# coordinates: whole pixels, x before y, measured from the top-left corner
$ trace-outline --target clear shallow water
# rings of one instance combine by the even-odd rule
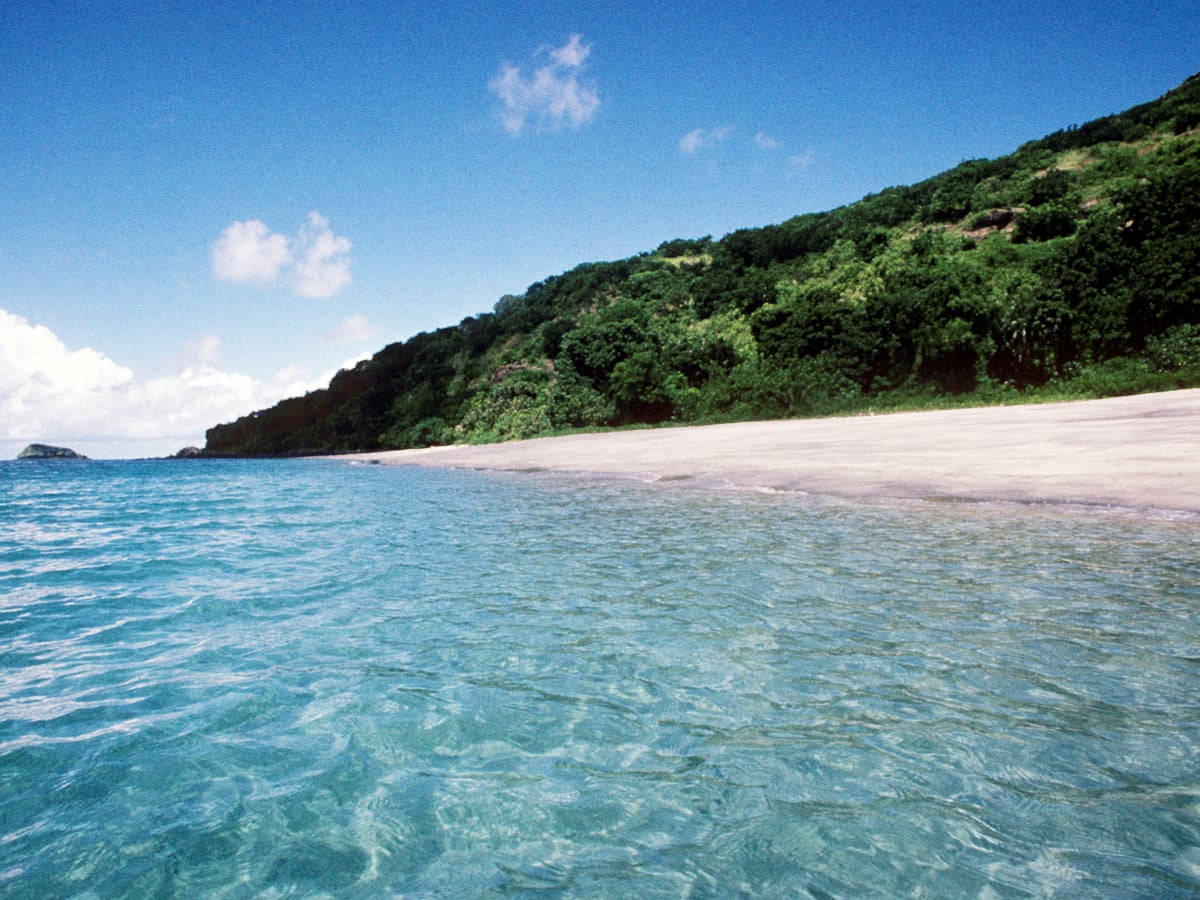
[[[1200,884],[1200,525],[1043,508],[861,504],[663,486],[299,462],[0,463],[0,893],[16,896],[561,894],[598,896],[861,895],[1193,895]]]

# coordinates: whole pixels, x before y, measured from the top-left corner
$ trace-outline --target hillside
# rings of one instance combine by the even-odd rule
[[[916,185],[889,188],[843,207],[725,236],[671,240],[628,260],[584,264],[499,300],[493,311],[386,347],[322,389],[208,430],[205,452],[211,455],[306,454],[512,439],[577,428],[835,414],[860,410],[1109,395],[1200,384],[1200,80],[1197,74],[1158,100],[1027,143],[1005,157],[969,161]]]

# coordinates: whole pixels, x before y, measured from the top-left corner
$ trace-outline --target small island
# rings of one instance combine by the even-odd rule
[[[30,459],[87,459],[87,457],[69,448],[34,443],[29,445],[17,455],[17,459],[21,460]]]

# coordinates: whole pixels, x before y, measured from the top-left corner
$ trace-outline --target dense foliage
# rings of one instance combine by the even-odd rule
[[[670,240],[649,253],[616,262],[586,264],[499,300],[493,311],[389,346],[320,390],[210,430],[206,451],[221,454],[295,454],[520,438],[580,427],[825,414],[873,408],[1108,394],[1200,384],[1200,76],[1195,76],[1159,100],[1027,144],[1005,158],[969,161],[915,186],[889,188],[848,206],[714,239]]]

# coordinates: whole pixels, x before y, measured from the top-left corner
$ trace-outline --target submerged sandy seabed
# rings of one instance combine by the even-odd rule
[[[1087,401],[803,420],[768,421],[572,435],[489,445],[445,447],[360,454],[353,458],[390,464],[501,470],[534,470],[638,476],[655,479],[702,479],[744,486],[849,496],[1064,502],[1200,512],[1200,389]]]

